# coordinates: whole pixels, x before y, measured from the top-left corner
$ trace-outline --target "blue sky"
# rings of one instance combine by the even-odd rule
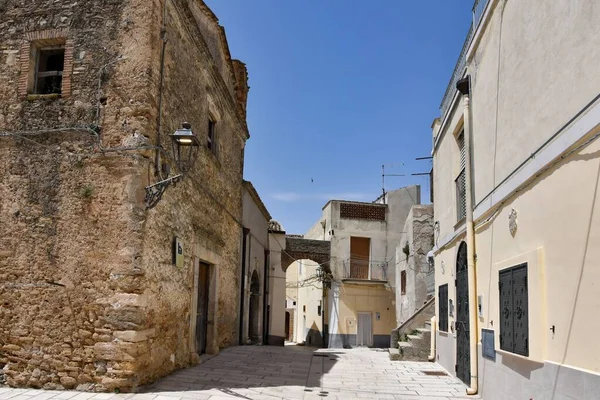
[[[372,201],[381,194],[381,164],[398,166],[386,168],[388,173],[407,174],[430,171],[430,161],[414,161],[416,157],[429,156],[431,151],[431,122],[439,113],[439,106],[464,40],[471,18],[472,0],[377,0],[367,1],[347,0],[205,0],[225,28],[232,56],[246,63],[249,71],[248,123],[251,136],[246,148],[245,179],[252,181],[273,217],[281,222],[288,233],[304,233],[320,218],[322,206],[331,198],[365,201]],[[429,199],[429,185],[427,177],[386,177],[386,190],[421,183],[423,200]]]

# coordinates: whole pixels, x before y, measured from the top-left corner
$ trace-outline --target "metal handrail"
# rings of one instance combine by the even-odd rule
[[[472,10],[473,21],[469,28],[467,35],[452,75],[440,105],[440,109],[442,120],[448,111],[456,90],[456,83],[463,75],[466,65],[466,54],[472,42],[474,35],[480,24],[485,10],[490,1],[491,0],[475,0]]]

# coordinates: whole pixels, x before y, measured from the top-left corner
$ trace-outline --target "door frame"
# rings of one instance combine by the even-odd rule
[[[465,384],[469,385],[472,371],[470,371],[470,357],[477,356],[470,353],[470,329],[469,308],[469,295],[468,274],[467,251],[467,243],[463,241],[459,244],[456,256],[456,282],[455,293],[456,315],[455,320],[456,342],[455,362],[456,364],[456,376]],[[466,292],[462,293],[467,304],[459,304],[459,291],[461,291],[462,284],[459,281],[459,268],[461,261],[461,254],[464,259],[464,271],[461,272],[461,277],[467,280],[464,284]],[[459,313],[462,308],[466,308],[466,320],[463,321],[459,319]],[[466,360],[463,361],[465,365],[459,367],[459,353],[462,351],[465,356]],[[464,346],[460,345],[464,342]],[[460,372],[464,370],[464,374]]]
[[[356,345],[359,346],[373,347],[373,317],[372,312],[365,311],[363,312],[357,312],[357,332]],[[360,315],[368,315],[370,320],[369,340],[367,340],[367,344],[361,344],[359,345],[358,340],[359,342],[360,322]]]
[[[216,355],[219,351],[216,318],[217,313],[219,290],[218,281],[219,272],[220,256],[198,244],[196,247],[196,257],[193,258],[193,272],[192,276],[193,282],[193,287],[190,293],[190,315],[189,338],[188,344],[190,357],[192,362],[197,362],[198,358],[195,335],[196,335],[196,316],[198,308],[198,300],[197,295],[198,291],[199,271],[201,262],[209,265],[209,272],[208,315],[206,339],[206,349],[205,354]]]

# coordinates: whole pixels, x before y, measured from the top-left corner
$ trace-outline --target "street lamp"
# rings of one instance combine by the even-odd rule
[[[167,178],[145,188],[146,192],[145,200],[147,210],[157,205],[168,186],[176,183],[183,178],[184,175],[190,171],[194,164],[200,144],[197,137],[192,131],[190,122],[183,122],[181,128],[176,130],[174,133],[169,135],[172,141],[173,158],[179,170],[179,174]]]
[[[197,136],[192,131],[190,123],[184,121],[182,128],[178,129],[172,134],[169,135],[172,140],[173,155],[176,163],[181,173],[185,174],[190,171],[196,159],[197,151],[200,145]]]

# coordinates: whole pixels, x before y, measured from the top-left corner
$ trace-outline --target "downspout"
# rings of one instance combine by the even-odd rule
[[[478,325],[477,314],[477,293],[475,263],[475,244],[473,216],[472,178],[471,151],[472,136],[471,125],[470,98],[470,77],[468,74],[466,77],[458,81],[456,86],[463,96],[464,112],[464,134],[466,159],[465,166],[465,186],[466,208],[466,230],[468,285],[469,293],[469,322],[470,360],[471,382],[470,386],[467,390],[467,395],[475,395],[478,391],[478,365],[477,342]]]
[[[160,33],[160,38],[162,42],[160,65],[159,96],[158,103],[157,128],[156,133],[156,144],[157,148],[155,154],[155,172],[157,176],[161,176],[160,155],[162,120],[162,109],[164,90],[165,53],[168,39],[166,38],[167,30],[166,22],[167,10],[167,4],[168,0],[164,0],[163,7],[162,25]]]
[[[430,347],[430,354],[428,358],[429,361],[435,361],[436,355],[436,335],[437,325],[436,318],[434,315],[431,319],[431,331],[430,338],[431,336]]]
[[[268,271],[270,250],[264,249],[264,286],[263,293],[264,291],[263,302],[263,344],[269,345],[268,336],[269,338],[269,317],[268,313],[269,293],[269,276]]]
[[[239,344],[243,346],[244,317],[245,295],[246,267],[246,257],[247,241],[247,237],[250,231],[248,228],[242,228],[243,235],[242,236],[242,252],[241,259],[242,257],[241,274],[241,282],[240,286],[241,290],[240,301],[240,307],[239,330]]]

